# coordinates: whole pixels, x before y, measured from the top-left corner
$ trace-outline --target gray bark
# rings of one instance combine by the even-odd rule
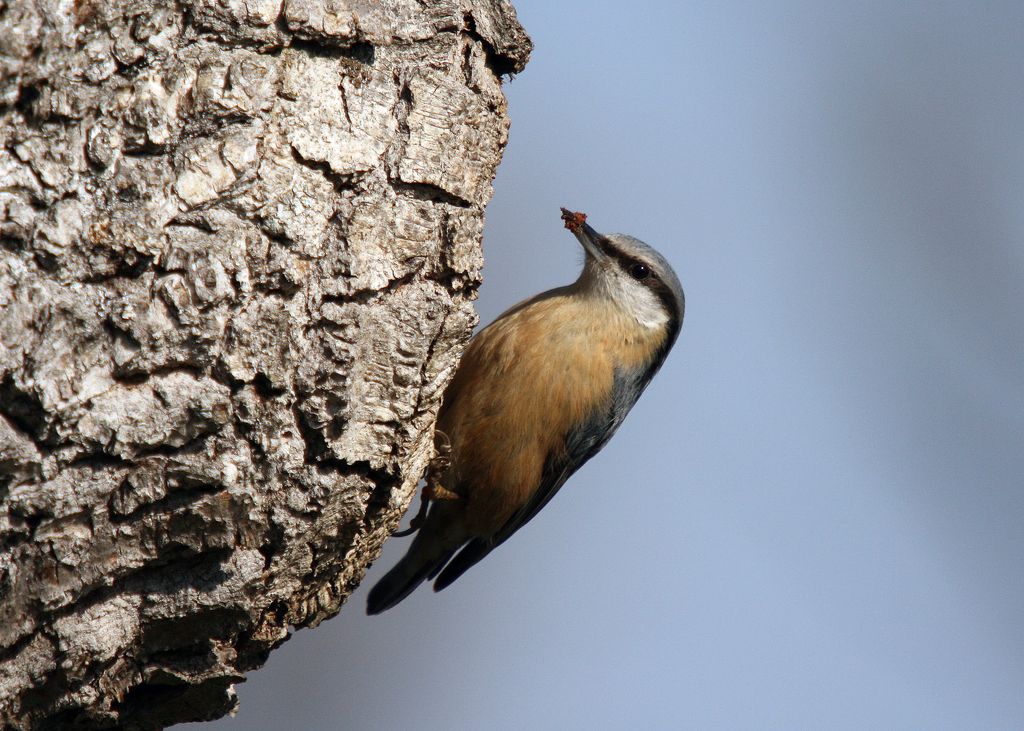
[[[480,281],[482,217],[509,128],[500,75],[522,70],[531,46],[506,0],[74,0],[0,0],[0,725],[15,728],[153,728],[223,715],[236,705],[233,685],[297,627],[313,626],[338,612],[406,508],[433,450],[432,429],[439,400],[476,318],[470,305]]]

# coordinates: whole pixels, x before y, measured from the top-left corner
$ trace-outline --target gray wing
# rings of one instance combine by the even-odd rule
[[[488,540],[476,538],[467,543],[462,549],[443,569],[434,584],[434,590],[439,591],[445,588],[528,522],[549,502],[571,475],[602,448],[614,434],[649,382],[652,369],[623,372],[616,370],[610,399],[605,407],[596,411],[590,418],[567,435],[565,451],[561,457],[548,459],[538,488],[530,500],[512,516],[498,532]]]

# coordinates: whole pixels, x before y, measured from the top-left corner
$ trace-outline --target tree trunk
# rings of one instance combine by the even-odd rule
[[[476,318],[470,303],[480,282],[483,214],[509,126],[499,76],[522,70],[531,46],[506,0],[17,0],[0,2],[0,648],[0,723],[11,728],[150,728],[221,716],[236,706],[233,685],[288,637],[288,625],[311,626],[337,613],[407,506],[433,449],[432,431],[439,400]]]

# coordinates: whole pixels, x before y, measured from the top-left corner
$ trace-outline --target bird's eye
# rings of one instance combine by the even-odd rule
[[[647,279],[650,275],[650,271],[648,267],[641,263],[634,263],[629,269],[629,274],[635,279],[639,281]]]

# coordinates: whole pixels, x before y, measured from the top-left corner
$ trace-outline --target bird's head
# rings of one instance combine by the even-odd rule
[[[596,297],[608,298],[633,317],[641,327],[659,328],[667,325],[673,340],[683,321],[685,303],[684,294],[678,278],[665,258],[651,247],[634,237],[622,234],[599,234],[586,221],[586,215],[562,208],[562,217],[566,226],[576,237],[584,249],[586,257],[584,268],[576,285],[580,291]]]

